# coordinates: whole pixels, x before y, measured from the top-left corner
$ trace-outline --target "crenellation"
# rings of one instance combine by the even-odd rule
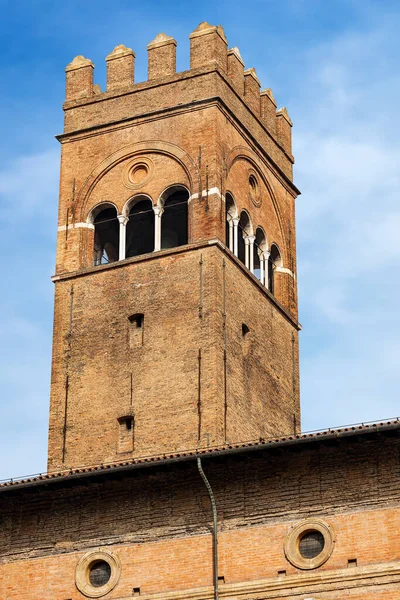
[[[233,86],[240,96],[244,96],[244,63],[238,48],[234,47],[229,50],[227,54],[228,66],[228,76],[230,79]]]
[[[148,53],[148,80],[158,79],[157,78],[170,76],[176,74],[176,49],[177,43],[175,39],[163,33],[159,33],[152,42],[149,43],[147,47]]]
[[[254,68],[250,68],[244,71],[244,86],[245,100],[253,112],[259,117],[260,115],[260,89],[261,85]]]
[[[276,113],[277,105],[274,98],[272,90],[269,88],[262,91],[260,95],[261,101],[261,119],[263,123],[270,133],[274,136],[276,136]]]
[[[135,54],[132,49],[128,48],[122,44],[120,44],[106,57],[107,71],[107,91],[117,90],[131,87],[134,83],[134,70]]]
[[[202,22],[193,33],[190,34],[190,68],[193,69],[214,63],[226,73],[227,71],[227,41],[222,26],[212,26],[206,22]]]
[[[94,65],[92,61],[79,54],[69,63],[65,69],[66,75],[66,100],[69,101],[89,97],[93,95],[93,79]]]
[[[278,141],[290,158],[292,155],[292,135],[291,130],[293,124],[291,120],[286,107],[283,107],[276,112],[276,124]]]

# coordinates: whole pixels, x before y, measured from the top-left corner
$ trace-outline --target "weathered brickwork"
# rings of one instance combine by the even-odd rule
[[[62,153],[57,254],[52,383],[49,440],[49,470],[112,461],[129,447],[129,455],[138,456],[290,433],[300,428],[298,367],[296,259],[294,225],[294,204],[297,191],[291,180],[292,158],[272,123],[272,111],[261,110],[260,86],[254,69],[245,72],[237,49],[229,52],[222,28],[202,24],[191,36],[191,71],[175,74],[175,40],[161,33],[149,46],[149,82],[134,84],[134,52],[120,45],[107,56],[107,90],[101,94],[93,84],[93,64],[79,56],[68,66],[65,132],[61,135]],[[134,197],[149,198],[153,206],[160,206],[166,190],[178,186],[188,191],[188,246],[114,263],[108,268],[92,267],[94,238],[93,209],[108,201],[122,218]],[[272,297],[229,252],[215,246],[215,239],[226,245],[226,194],[234,199],[236,216],[246,213],[251,221],[248,234],[255,236],[258,227],[265,233],[265,251],[275,243],[281,252],[282,269],[277,269]],[[144,344],[133,349],[129,342],[129,317],[137,313],[144,314]],[[121,444],[120,420],[128,410],[133,418],[133,442]],[[129,179],[131,164],[145,163],[148,176],[136,184]],[[236,89],[239,72],[244,79],[243,93]],[[232,78],[232,57],[237,61]]]
[[[343,598],[398,598],[400,579],[400,547],[397,540],[400,523],[399,495],[399,437],[387,437],[384,433],[380,438],[336,441],[322,445],[316,441],[305,447],[296,445],[275,451],[244,453],[236,456],[204,459],[203,464],[215,494],[219,526],[219,576],[225,578],[220,591],[228,597],[238,594],[235,586],[245,585],[246,597],[257,595],[253,586],[259,586],[265,598]],[[1,596],[8,599],[77,599],[83,597],[75,588],[75,569],[78,561],[89,549],[111,548],[121,561],[121,579],[109,598],[129,598],[133,588],[140,588],[141,595],[171,592],[190,595],[188,590],[212,585],[211,509],[205,488],[193,460],[185,463],[100,476],[84,481],[84,474],[79,480],[0,493],[3,590]],[[304,572],[292,565],[284,555],[284,540],[292,525],[309,517],[324,519],[333,530],[336,542],[331,557],[318,569]],[[200,593],[199,598],[211,596],[211,590]],[[348,560],[357,562],[357,566],[348,566]]]
[[[213,566],[217,554],[219,598],[229,600],[400,600],[400,473],[399,422],[300,436],[300,422],[295,214],[297,190],[292,181],[291,121],[286,109],[278,109],[271,89],[262,91],[254,68],[246,69],[237,48],[229,49],[223,28],[203,23],[190,36],[190,70],[176,74],[176,41],[161,33],[148,46],[148,82],[134,83],[135,52],[120,44],[107,57],[107,84],[104,93],[94,82],[94,64],[78,56],[66,68],[65,130],[59,137],[62,149],[57,251],[48,464],[48,475],[0,484],[0,600],[79,600],[96,597],[125,600],[139,595],[145,600],[217,600]],[[184,228],[184,241],[162,244],[163,215],[171,192],[186,195]],[[126,253],[125,235],[130,221],[143,227],[150,214],[154,229],[143,250]],[[216,498],[218,545],[213,544],[213,508],[197,462],[199,456]],[[101,238],[102,226],[113,221],[110,254]],[[135,222],[131,212],[138,200],[146,203],[145,217]],[[105,206],[108,211],[101,225],[95,220]],[[110,264],[101,264],[101,248]]]
[[[132,409],[134,417],[134,449],[128,456],[142,456],[238,441],[284,435],[299,427],[298,355],[296,326],[289,314],[277,304],[265,288],[220,245],[207,244],[130,260],[127,264],[93,268],[82,276],[67,277],[56,285],[56,310],[52,388],[53,401],[50,421],[49,470],[72,466],[110,462],[121,456],[118,452],[119,427],[118,418]],[[129,342],[130,314],[144,314],[143,345],[132,348]],[[242,325],[249,327],[249,333],[243,337]]]

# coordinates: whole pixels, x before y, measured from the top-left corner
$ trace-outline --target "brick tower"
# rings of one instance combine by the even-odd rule
[[[176,74],[176,40],[161,33],[148,46],[148,81],[134,84],[134,52],[121,44],[107,56],[107,89],[103,92],[93,82],[94,63],[79,55],[66,68],[65,130],[59,137],[62,153],[55,288],[55,309],[48,466],[52,470],[180,451],[293,433],[299,429],[299,407],[295,225],[295,198],[298,192],[292,182],[291,122],[286,109],[278,110],[270,88],[261,92],[255,69],[245,70],[238,48],[228,49],[223,29],[203,22],[190,36],[190,70]]]
[[[343,600],[400,600],[400,495],[400,420],[301,435],[299,421],[294,203],[297,190],[291,180],[290,120],[285,109],[277,111],[271,90],[261,91],[254,69],[245,70],[238,49],[228,50],[223,28],[202,23],[191,35],[191,69],[175,73],[176,42],[162,33],[149,45],[149,81],[134,84],[134,52],[120,45],[107,58],[107,89],[103,94],[93,82],[93,63],[79,56],[68,66],[65,132],[61,135],[62,159],[55,293],[55,316],[48,473],[0,483],[0,600],[132,600]]]

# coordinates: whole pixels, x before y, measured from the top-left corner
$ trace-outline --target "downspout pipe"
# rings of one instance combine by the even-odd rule
[[[213,492],[210,484],[204,472],[202,467],[201,458],[197,456],[197,464],[200,475],[203,480],[208,492],[211,504],[213,516],[213,574],[214,596],[214,600],[218,600],[219,596],[218,587],[218,537],[217,512],[216,505]]]

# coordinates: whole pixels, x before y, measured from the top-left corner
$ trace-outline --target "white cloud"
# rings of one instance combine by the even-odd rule
[[[400,411],[397,401],[400,327],[397,323],[397,298],[400,285],[400,208],[400,142],[398,135],[400,120],[395,106],[400,95],[400,78],[397,67],[397,53],[393,53],[400,21],[397,17],[397,22],[376,20],[375,30],[350,33],[311,51],[305,58],[304,89],[293,108],[295,154],[297,158],[296,181],[303,193],[297,204],[300,300],[303,318],[302,352],[303,425],[305,429],[390,416]]]

